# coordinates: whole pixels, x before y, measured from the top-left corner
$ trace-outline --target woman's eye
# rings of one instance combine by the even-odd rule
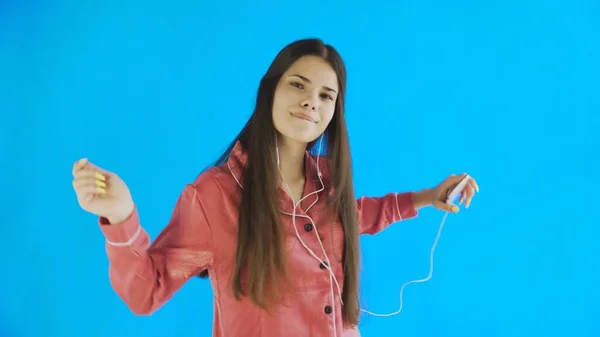
[[[326,99],[333,100],[333,99],[330,95],[326,94],[322,94],[322,97]]]
[[[296,82],[291,82],[290,84],[295,87],[302,89],[304,88],[303,84]]]

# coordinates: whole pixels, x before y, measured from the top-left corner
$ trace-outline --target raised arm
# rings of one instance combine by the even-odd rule
[[[151,314],[160,307],[188,280],[210,266],[213,259],[213,245],[210,226],[207,221],[203,207],[198,195],[197,186],[187,185],[179,197],[169,222],[151,245],[150,237],[140,224],[140,219],[136,208],[128,218],[121,223],[110,224],[106,218],[99,217],[100,227],[106,238],[106,250],[109,260],[109,275],[111,284],[116,292],[135,314],[144,315]]]
[[[460,175],[450,175],[435,187],[421,190],[417,192],[391,193],[381,197],[363,197],[357,200],[357,206],[359,214],[359,234],[375,234],[381,231],[391,224],[402,220],[406,220],[417,216],[420,208],[432,205],[437,209],[455,213],[459,211],[459,207],[448,200],[448,193],[458,185],[460,181],[467,177],[469,178],[468,183],[460,192],[459,204],[464,201],[466,207],[468,208],[474,195],[474,191],[479,191],[479,187],[474,179],[464,173]]]

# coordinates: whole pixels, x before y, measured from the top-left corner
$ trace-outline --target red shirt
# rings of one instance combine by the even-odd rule
[[[141,225],[136,208],[131,216],[121,224],[111,225],[103,218],[99,219],[100,227],[106,238],[106,248],[110,264],[109,275],[114,290],[135,314],[150,314],[159,308],[188,280],[207,269],[214,294],[214,309],[213,336],[290,337],[326,336],[349,337],[361,336],[356,327],[343,326],[337,286],[331,283],[329,270],[322,268],[320,262],[313,257],[297,238],[292,219],[293,200],[280,189],[281,210],[286,230],[285,243],[289,258],[289,276],[297,293],[284,303],[271,310],[271,315],[256,307],[247,297],[238,302],[233,295],[231,278],[237,242],[238,208],[240,197],[241,171],[247,157],[239,142],[233,150],[227,162],[220,166],[206,170],[191,184],[185,186],[178,200],[169,222],[153,243]],[[324,215],[318,211],[324,207],[326,190],[306,197],[296,212],[296,226],[302,241],[322,260],[326,260],[316,235],[320,238],[339,286],[343,288],[342,256],[344,244],[344,233],[340,223],[325,223]],[[417,216],[411,192],[398,194],[391,193],[381,197],[361,197],[357,201],[361,234],[376,234],[395,222]],[[306,172],[305,196],[317,190],[321,186],[317,176],[316,156],[305,154]],[[323,180],[327,180],[327,173],[323,171]]]

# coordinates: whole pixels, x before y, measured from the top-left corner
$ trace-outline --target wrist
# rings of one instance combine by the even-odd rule
[[[428,188],[419,191],[413,192],[413,197],[414,209],[418,209],[429,206],[433,204],[433,193],[432,189]]]
[[[133,213],[134,209],[134,208],[133,204],[132,206],[127,208],[129,210],[120,213],[109,216],[105,217],[111,225],[121,224],[122,223],[129,219]]]
[[[120,224],[124,222],[129,218],[129,215],[125,216],[114,216],[106,217],[110,225],[115,225]]]

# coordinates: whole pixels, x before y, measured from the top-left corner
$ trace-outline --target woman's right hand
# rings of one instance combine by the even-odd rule
[[[125,183],[116,174],[107,171],[91,163],[85,158],[76,162],[73,167],[73,186],[80,206],[84,210],[100,217],[106,218],[112,224],[117,224],[122,222],[128,218],[134,211],[134,204],[129,190]]]

